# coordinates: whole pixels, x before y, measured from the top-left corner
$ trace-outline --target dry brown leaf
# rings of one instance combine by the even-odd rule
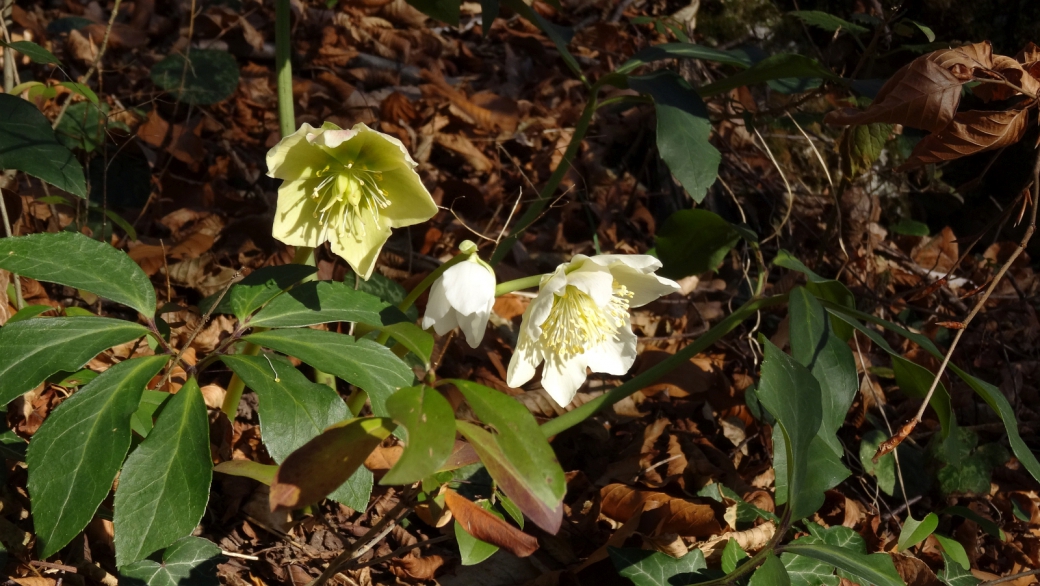
[[[367,457],[363,465],[370,470],[385,472],[392,468],[400,458],[403,452],[403,446],[390,446],[388,447],[380,446]]]
[[[717,520],[714,508],[709,505],[696,503],[659,492],[637,490],[622,484],[612,484],[601,489],[601,510],[604,515],[619,522],[627,520],[638,511],[647,510],[643,513],[644,525],[650,517],[654,532],[658,534],[673,533],[684,536],[706,537],[721,532],[722,528]]]
[[[76,60],[85,64],[90,64],[94,62],[99,52],[98,46],[89,38],[78,30],[71,30],[66,41],[66,51]]]
[[[945,273],[952,269],[959,256],[959,248],[956,237],[951,228],[947,226],[936,236],[922,240],[911,252],[911,258],[922,268],[934,272]]]
[[[969,111],[958,113],[950,124],[941,131],[928,135],[917,144],[907,162],[896,169],[903,172],[927,164],[951,160],[980,152],[1001,148],[1018,142],[1026,131],[1030,109],[1001,111]]]
[[[977,69],[989,70],[993,68],[994,60],[991,43],[986,41],[960,47],[932,52],[918,59],[926,59],[935,63],[945,69],[950,70],[957,76],[965,81],[969,80]]]
[[[421,582],[433,579],[437,569],[444,565],[445,561],[441,556],[433,555],[422,557],[408,557],[392,560],[390,566],[390,572],[402,580],[413,582]]]
[[[108,48],[122,49],[127,48],[139,48],[148,44],[149,39],[146,31],[137,29],[129,25],[117,22],[113,24],[108,37]],[[107,24],[93,23],[80,30],[88,34],[91,41],[100,45],[105,36]]]
[[[961,85],[972,78],[963,79],[925,56],[915,60],[896,72],[884,85],[871,105],[864,111],[850,108],[829,112],[824,120],[831,125],[861,125],[880,122],[898,124],[935,132],[941,130],[953,119],[960,101]]]
[[[536,538],[523,532],[495,516],[477,504],[459,495],[455,491],[448,489],[444,491],[446,505],[457,521],[467,533],[480,540],[500,547],[519,557],[525,557],[530,555],[538,549],[538,542]]]
[[[10,578],[13,582],[21,586],[53,586],[57,583],[55,579],[47,577],[29,576],[31,577],[17,578]]]
[[[993,69],[985,75],[980,74],[975,77],[984,78],[1002,79],[1015,86],[1022,89],[1029,96],[1036,96],[1040,88],[1040,84],[1035,77],[1025,70],[1019,62],[1009,57],[1001,55],[995,55]],[[1015,89],[1006,85],[995,83],[984,82],[972,89],[973,93],[985,101],[1006,100],[1020,93]]]
[[[188,164],[196,164],[205,157],[205,147],[198,135],[199,125],[194,123],[194,128],[187,128],[183,125],[175,124],[170,130],[170,124],[161,117],[156,111],[152,110],[148,115],[146,122],[138,127],[137,136],[145,142],[153,146],[158,147],[165,145],[165,150],[179,160]]]
[[[746,552],[755,552],[765,546],[775,536],[776,526],[771,523],[766,523],[745,531],[729,532],[722,534],[697,544],[696,548],[702,550],[709,563],[717,562],[721,557],[724,548],[727,542],[732,539]]]
[[[476,173],[484,173],[491,170],[494,166],[493,162],[489,159],[466,137],[460,134],[446,134],[438,133],[435,138],[436,143],[462,156],[473,168]]]
[[[402,121],[409,123],[413,122],[416,118],[416,111],[410,100],[405,96],[399,92],[394,91],[385,97],[380,106],[380,114],[383,120],[395,123]]]
[[[932,570],[921,560],[906,554],[898,553],[891,553],[890,555],[897,570],[904,583],[908,586],[941,586],[940,582]]]
[[[701,357],[695,357],[673,369],[642,390],[645,395],[652,396],[666,390],[670,397],[685,397],[706,392],[725,389],[727,384],[725,375],[711,363]],[[659,364],[673,355],[671,353],[655,350],[646,350],[638,357],[633,373],[637,375]]]

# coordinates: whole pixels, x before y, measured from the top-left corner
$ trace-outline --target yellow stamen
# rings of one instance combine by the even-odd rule
[[[624,325],[630,302],[634,294],[615,281],[610,301],[605,306],[598,306],[590,295],[572,285],[568,285],[562,293],[554,296],[553,305],[546,320],[542,325],[540,340],[545,346],[564,359],[579,355],[609,339],[617,339],[618,330]]]
[[[317,203],[313,216],[322,225],[324,230],[340,230],[352,233],[359,241],[365,234],[363,215],[367,209],[373,223],[377,229],[381,229],[379,211],[390,206],[391,202],[386,191],[380,188],[378,183],[382,178],[382,173],[353,168],[353,162],[346,165],[327,166],[315,174],[322,179],[314,188],[311,196]]]

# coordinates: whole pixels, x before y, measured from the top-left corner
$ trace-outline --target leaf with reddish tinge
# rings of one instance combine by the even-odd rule
[[[1000,111],[968,111],[957,114],[953,121],[942,131],[927,136],[918,143],[910,157],[898,170],[912,169],[926,164],[951,160],[980,152],[997,149],[1013,144],[1021,139],[1026,130],[1029,113],[1029,109]]]
[[[556,534],[562,522],[563,510],[562,501],[552,508],[536,496],[533,480],[522,474],[503,452],[496,436],[469,422],[460,420],[455,422],[458,430],[471,444],[487,470],[504,494],[508,496],[536,525],[550,533]]]
[[[467,533],[480,540],[503,548],[519,557],[525,557],[530,555],[540,547],[536,538],[523,532],[452,490],[448,489],[444,493],[446,505],[452,513],[457,521]]]
[[[342,424],[331,427],[289,455],[278,469],[270,490],[271,511],[304,507],[319,501],[344,483],[363,463],[369,454],[392,432],[394,425],[389,419],[376,417],[352,419]]]
[[[934,132],[941,130],[953,119],[960,101],[961,85],[972,78],[963,79],[926,57],[917,59],[896,72],[882,88],[873,103],[864,111],[848,108],[827,113],[825,122],[834,125],[859,125],[875,123],[893,123]]]

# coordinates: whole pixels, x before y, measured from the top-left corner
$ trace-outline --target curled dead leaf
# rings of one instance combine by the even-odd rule
[[[931,134],[920,141],[907,161],[896,170],[903,171],[919,167],[925,164],[951,160],[972,154],[1001,148],[1015,143],[1020,140],[1026,131],[1029,109],[1000,111],[969,111],[958,113],[950,124],[942,131]]]
[[[519,557],[525,557],[530,555],[539,548],[537,539],[523,532],[495,516],[471,501],[459,495],[454,491],[448,489],[444,491],[445,503],[457,521],[467,533],[480,540],[501,547]]]
[[[390,572],[400,579],[409,582],[423,582],[433,579],[437,570],[444,565],[445,561],[441,556],[433,555],[422,557],[406,557],[393,560],[390,565]]]
[[[711,505],[697,503],[659,492],[638,490],[622,484],[612,484],[601,489],[601,510],[604,515],[619,522],[627,520],[639,511],[644,511],[641,529],[657,534],[674,533],[682,536],[705,537],[720,533],[722,529],[715,510]]]

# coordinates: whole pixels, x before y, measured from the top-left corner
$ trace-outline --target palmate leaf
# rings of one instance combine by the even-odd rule
[[[217,586],[221,583],[217,577],[217,565],[222,561],[221,550],[217,546],[205,539],[194,537],[185,537],[175,542],[164,551],[160,561],[146,560],[139,561],[121,568],[121,583],[130,586],[183,586],[189,584],[193,586]]]
[[[0,329],[0,405],[5,405],[18,396],[34,388],[52,375],[60,371],[74,372],[103,350],[148,334],[144,327],[127,321],[97,317],[73,317],[69,318],[34,318],[11,323]]]
[[[707,570],[707,564],[702,550],[695,548],[678,560],[663,553],[639,549],[607,547],[609,554],[618,573],[632,581],[637,586],[671,586],[690,585],[708,581],[713,577]]]
[[[154,289],[147,275],[128,255],[103,242],[97,241],[77,232],[64,231],[56,233],[41,233],[18,237],[0,239],[0,268],[34,279],[74,287],[131,307],[147,317],[151,317],[157,308]]]
[[[62,548],[87,525],[102,501],[107,497],[129,447],[131,439],[130,418],[137,409],[143,391],[149,380],[159,372],[169,357],[164,355],[129,359],[111,367],[74,394],[50,414],[32,439],[27,454],[29,469],[28,486],[31,498],[34,527],[41,559],[49,557]]]
[[[150,434],[128,457],[122,471],[114,505],[114,528],[117,566],[121,567],[136,562],[190,534],[201,520],[208,500],[212,469],[209,441],[209,423],[206,406],[197,383],[193,377],[165,404]]]

